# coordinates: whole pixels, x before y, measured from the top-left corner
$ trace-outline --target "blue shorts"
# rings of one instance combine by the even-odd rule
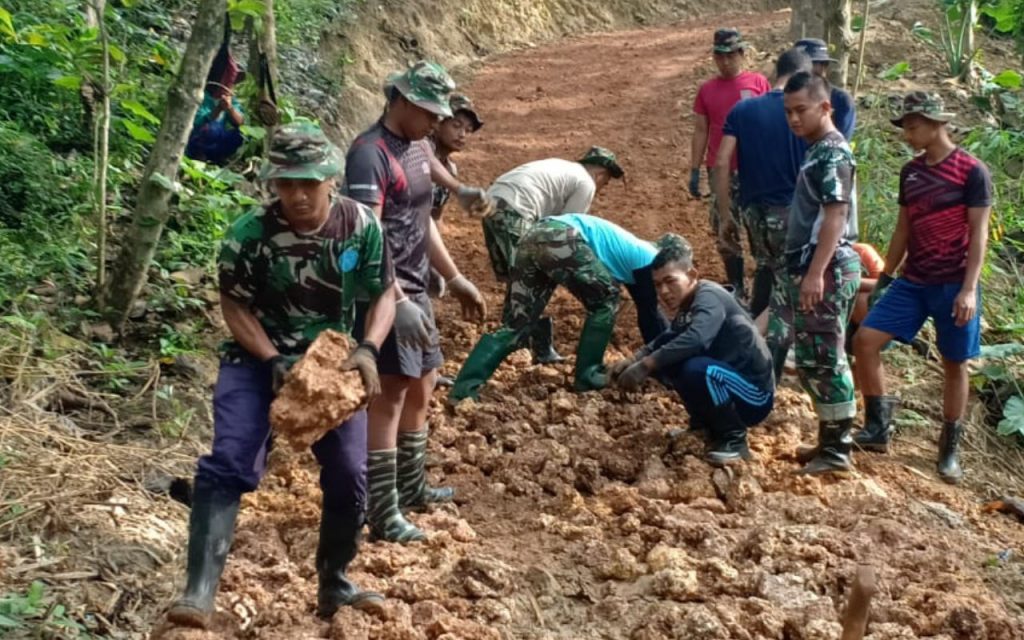
[[[927,285],[913,283],[903,278],[898,278],[888,288],[863,321],[862,326],[886,333],[905,343],[911,343],[927,319],[932,318],[936,328],[938,350],[945,360],[956,362],[962,362],[980,355],[980,334],[981,294],[979,289],[977,304],[978,311],[974,318],[963,327],[956,326],[952,313],[954,300],[963,286],[959,283]]]

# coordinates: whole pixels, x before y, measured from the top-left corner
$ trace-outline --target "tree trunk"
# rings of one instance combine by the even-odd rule
[[[174,192],[181,159],[203,93],[206,77],[215,54],[221,44],[227,0],[200,0],[192,32],[177,75],[168,90],[166,107],[158,135],[145,167],[130,228],[124,238],[107,292],[108,316],[114,328],[121,330],[137,297],[146,281],[149,267],[169,214],[169,201]]]
[[[111,112],[110,97],[112,86],[110,64],[110,48],[109,35],[104,17],[105,0],[94,0],[93,10],[102,50],[102,75],[100,91],[100,109],[94,125],[94,201],[96,216],[97,244],[97,253],[96,260],[97,268],[96,289],[97,305],[101,311],[104,307],[105,300],[107,245],[108,230],[107,223],[107,185],[109,150],[109,137]]]
[[[844,88],[847,84],[850,56],[850,52],[853,46],[852,17],[852,0],[827,0],[828,10],[825,16],[825,39],[832,55],[838,62],[831,65],[830,72],[832,82]]]
[[[790,39],[793,43],[804,38],[824,38],[825,28],[823,5],[827,2],[832,2],[833,0],[792,0],[791,7]]]

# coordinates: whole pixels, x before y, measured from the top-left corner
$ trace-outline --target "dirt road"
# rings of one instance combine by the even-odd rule
[[[649,640],[672,638],[834,640],[858,563],[874,566],[880,579],[867,632],[875,640],[922,637],[1003,640],[1024,637],[1019,605],[1003,594],[1022,593],[1021,564],[995,556],[1004,549],[1020,549],[1024,537],[1010,521],[982,514],[972,494],[939,484],[930,473],[932,441],[904,442],[890,458],[859,456],[862,475],[844,481],[794,478],[789,454],[813,422],[802,395],[783,390],[773,419],[751,435],[757,460],[731,475],[700,462],[701,442],[689,433],[670,443],[669,430],[686,426],[686,413],[670,394],[652,387],[634,396],[608,391],[577,396],[566,391],[572,366],[531,367],[526,353],[517,353],[501,369],[479,405],[465,404],[452,415],[437,402],[432,423],[433,480],[458,487],[459,504],[411,517],[431,535],[428,543],[409,546],[366,544],[352,575],[363,586],[388,593],[388,614],[382,620],[347,610],[328,625],[314,619],[315,579],[313,567],[319,496],[311,457],[278,450],[271,475],[246,503],[220,594],[219,634],[171,631],[164,638],[219,637],[377,639],[595,638]],[[649,239],[669,229],[690,237],[703,273],[715,278],[721,271],[707,231],[706,206],[685,196],[689,125],[685,116],[699,80],[711,72],[706,46],[715,25],[690,23],[659,29],[591,36],[488,60],[467,87],[488,123],[459,161],[464,176],[481,185],[520,162],[549,156],[574,157],[592,143],[608,146],[623,156],[629,185],[614,184],[600,196],[594,210]],[[450,210],[447,241],[466,271],[487,293],[496,319],[501,294],[487,267],[479,226]],[[450,306],[441,312],[449,372],[454,373],[480,330],[457,320]],[[579,306],[563,293],[554,301],[559,350],[571,355],[581,322]],[[785,23],[776,16],[747,16],[729,21],[750,34],[756,47],[775,50]],[[626,312],[610,357],[634,345]]]

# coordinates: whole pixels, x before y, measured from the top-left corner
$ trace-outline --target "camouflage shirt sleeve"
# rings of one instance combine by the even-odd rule
[[[222,242],[218,258],[218,281],[220,293],[244,305],[250,305],[256,296],[259,279],[258,268],[263,232],[263,212],[251,212],[242,216],[229,227]]]
[[[359,263],[357,269],[357,286],[361,294],[371,300],[375,299],[391,286],[394,279],[394,273],[381,225],[379,221],[370,209],[364,206],[360,206],[360,214],[363,219],[362,225]]]
[[[852,154],[848,148],[843,145],[830,144],[823,146],[821,156],[816,164],[816,172],[815,181],[818,186],[821,204],[826,205],[836,203],[851,203],[854,186],[855,166]]]

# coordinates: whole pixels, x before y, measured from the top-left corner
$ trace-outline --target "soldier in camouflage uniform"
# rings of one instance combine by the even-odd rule
[[[506,357],[520,346],[526,334],[543,312],[557,286],[564,286],[582,303],[587,312],[577,349],[574,386],[577,391],[601,389],[608,383],[603,367],[603,356],[612,332],[619,299],[620,283],[625,285],[636,303],[639,326],[650,325],[652,317],[660,317],[651,281],[650,266],[657,252],[657,245],[639,239],[629,232],[606,220],[585,213],[546,217],[529,228],[517,247],[501,328],[482,337],[468,357],[457,377],[448,398],[453,402],[478,397],[479,390]]]
[[[624,173],[614,154],[605,148],[593,146],[576,162],[553,158],[530,162],[515,168],[497,178],[488,190],[488,195],[494,204],[494,212],[482,221],[485,242],[495,276],[502,282],[509,282],[518,244],[532,225],[547,216],[575,213],[587,213],[596,194],[605,187],[612,178],[622,178]],[[561,362],[563,358],[553,348],[553,326],[550,318],[540,316],[524,336],[524,343],[530,342],[534,364]],[[508,307],[508,288],[505,301]]]
[[[807,72],[799,72],[791,77],[784,88],[784,103],[788,121],[794,133],[810,143],[798,178],[788,225],[786,251],[788,278],[784,290],[772,294],[788,296],[788,306],[779,305],[780,314],[771,316],[768,340],[775,354],[795,338],[796,365],[802,385],[811,396],[819,419],[818,443],[813,456],[802,469],[801,473],[814,474],[852,469],[852,429],[856,411],[853,379],[845,351],[845,332],[859,286],[861,267],[858,255],[851,245],[856,241],[857,218],[854,203],[855,164],[850,146],[832,122],[828,82]]]
[[[227,231],[218,261],[221,308],[232,338],[225,343],[213,399],[214,429],[212,452],[198,460],[189,529],[188,574],[185,594],[167,613],[174,624],[206,628],[233,535],[241,494],[256,489],[264,473],[271,442],[269,407],[292,362],[299,358],[322,330],[352,331],[357,299],[372,305],[363,340],[340,369],[358,369],[370,394],[379,393],[380,383],[376,367],[378,349],[390,328],[395,309],[392,272],[380,223],[369,208],[333,194],[335,179],[341,169],[341,153],[314,124],[294,124],[281,127],[272,138],[269,160],[261,173],[279,196],[263,208],[240,217]],[[319,581],[317,614],[328,618],[342,605],[380,607],[381,595],[361,591],[344,576],[347,566],[356,555],[366,500],[367,412],[360,411],[314,444],[312,450],[321,467],[322,511],[316,566]]]

